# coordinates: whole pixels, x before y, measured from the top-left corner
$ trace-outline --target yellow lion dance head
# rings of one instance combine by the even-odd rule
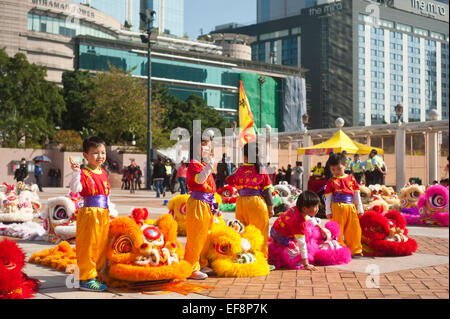
[[[425,189],[423,186],[415,184],[411,184],[413,185],[405,185],[405,187],[400,190],[399,198],[401,207],[404,208],[417,208],[418,201],[421,195],[425,193]]]
[[[269,274],[269,266],[262,252],[263,237],[261,233],[255,226],[251,225],[244,227],[238,220],[233,220],[226,223],[222,221],[213,224],[210,236],[209,244],[207,252],[207,257],[211,267],[219,277],[244,277],[263,276]]]
[[[186,236],[186,203],[189,198],[189,194],[182,195],[178,195],[169,200],[168,203],[169,215],[170,213],[178,224],[178,235],[182,236]],[[219,207],[222,202],[221,196],[217,193],[215,193],[214,196]]]
[[[192,272],[192,266],[182,258],[184,254],[183,246],[177,241],[177,225],[172,216],[166,214],[155,220],[145,220],[139,225],[134,219],[127,217],[120,217],[111,221],[108,238],[108,244],[105,251],[106,259],[105,266],[100,276],[109,286],[116,287],[125,286],[130,283],[159,280],[186,279]],[[61,271],[73,271],[73,266],[68,270],[67,265],[77,264],[75,250],[66,242],[62,242],[55,247],[32,255],[29,262],[45,265]]]

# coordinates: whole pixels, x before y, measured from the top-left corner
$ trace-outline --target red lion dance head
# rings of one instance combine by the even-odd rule
[[[362,232],[362,236],[363,252],[365,256],[403,256],[410,255],[417,250],[417,244],[415,240],[407,236],[409,231],[406,228],[406,222],[405,218],[400,212],[393,210],[383,213],[383,206],[374,206],[371,211],[366,211],[360,219],[360,223]]]
[[[26,274],[22,272],[25,262],[25,255],[16,242],[5,239],[0,242],[0,299],[24,299],[33,297],[38,290],[40,285],[39,281],[35,279],[29,278]]]

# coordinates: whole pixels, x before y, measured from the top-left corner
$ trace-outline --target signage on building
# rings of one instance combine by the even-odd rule
[[[33,5],[38,8],[38,7],[42,7],[55,9],[63,11],[66,13],[73,15],[84,16],[90,18],[94,18],[95,16],[94,12],[85,8],[74,3],[62,2],[63,1],[41,0],[31,0],[32,5]]]
[[[309,16],[318,16],[330,14],[334,13],[338,11],[342,11],[343,7],[343,6],[342,2],[338,1],[340,2],[336,2],[329,4],[318,6],[312,7],[308,9],[306,9]]]
[[[449,23],[449,7],[447,4],[431,0],[395,0],[393,6],[398,9],[399,9],[424,16],[426,16]]]

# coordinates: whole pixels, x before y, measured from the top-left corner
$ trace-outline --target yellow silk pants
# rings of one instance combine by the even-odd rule
[[[235,215],[238,220],[246,226],[253,225],[260,230],[264,238],[262,251],[267,259],[268,255],[268,242],[269,222],[268,209],[266,204],[262,196],[238,196],[236,202],[236,211]]]
[[[330,219],[337,222],[340,226],[341,232],[338,242],[350,248],[352,255],[362,253],[361,234],[361,229],[357,212],[356,208],[354,204],[349,204],[338,202],[333,201],[331,204],[332,218]]]
[[[184,259],[192,265],[195,272],[208,265],[208,261],[206,255],[209,243],[209,235],[213,221],[213,216],[210,205],[200,200],[189,198],[186,205],[186,243]]]
[[[98,273],[104,264],[105,256],[105,249],[107,244],[110,218],[109,217],[109,210],[96,207],[81,207],[78,212],[76,224],[76,250],[77,262],[80,273],[80,280],[89,280],[97,277]]]

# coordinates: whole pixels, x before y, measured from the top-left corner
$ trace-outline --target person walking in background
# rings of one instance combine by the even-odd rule
[[[176,178],[177,176],[177,181],[179,182],[180,186],[180,193],[183,194],[187,194],[188,192],[186,184],[187,170],[187,165],[183,162],[181,162],[181,164],[177,171]]]
[[[347,156],[348,154],[346,150],[342,151],[342,153],[345,157],[345,174],[351,174],[351,166],[352,162],[351,158]]]
[[[137,189],[137,187],[140,191],[141,190],[142,178],[142,171],[139,165],[137,165],[136,168],[136,182],[135,189]]]
[[[161,193],[162,193],[163,197],[165,197],[165,193],[164,182],[167,176],[166,172],[166,168],[163,162],[163,159],[159,158],[161,159],[155,161],[153,171],[153,175],[152,179],[156,189],[156,197],[159,198]]]
[[[14,178],[17,182],[17,183],[21,182],[25,182],[24,181],[28,175],[28,170],[25,158],[22,158],[19,166],[15,171]]]
[[[217,180],[216,185],[218,189],[222,188],[224,186],[226,177],[229,176],[228,167],[227,163],[226,162],[226,155],[227,154],[223,153],[222,160],[217,165]]]
[[[137,167],[135,161],[132,161],[130,165],[128,167],[128,172],[130,189],[130,193],[135,193],[135,184],[137,177]]]
[[[301,182],[303,174],[303,172],[302,163],[297,161],[296,164],[296,165],[293,170],[292,181],[292,183],[296,188],[301,189]]]
[[[288,184],[292,184],[291,179],[292,173],[292,169],[290,164],[288,164],[286,170],[283,170],[283,172],[285,175],[285,182],[286,180]]]
[[[42,185],[42,181],[43,171],[41,167],[39,166],[39,162],[35,161],[35,166],[34,173],[36,181],[36,183],[38,186],[40,192],[43,192]]]
[[[276,174],[275,181],[275,185],[281,184],[279,183],[283,181],[284,181],[284,175],[282,171],[282,169],[278,169],[278,173]]]
[[[122,173],[122,182],[121,189],[124,190],[122,189],[128,190],[128,168],[125,166],[123,166]]]
[[[167,190],[171,191],[171,185],[170,185],[172,174],[172,167],[169,160],[166,160],[165,167],[164,165],[166,174],[164,181],[164,185],[166,191]]]
[[[363,172],[364,172],[364,167],[363,162],[361,162],[359,154],[355,154],[354,157],[354,159],[351,164],[351,173],[355,178],[359,185],[360,184],[361,184]]]

